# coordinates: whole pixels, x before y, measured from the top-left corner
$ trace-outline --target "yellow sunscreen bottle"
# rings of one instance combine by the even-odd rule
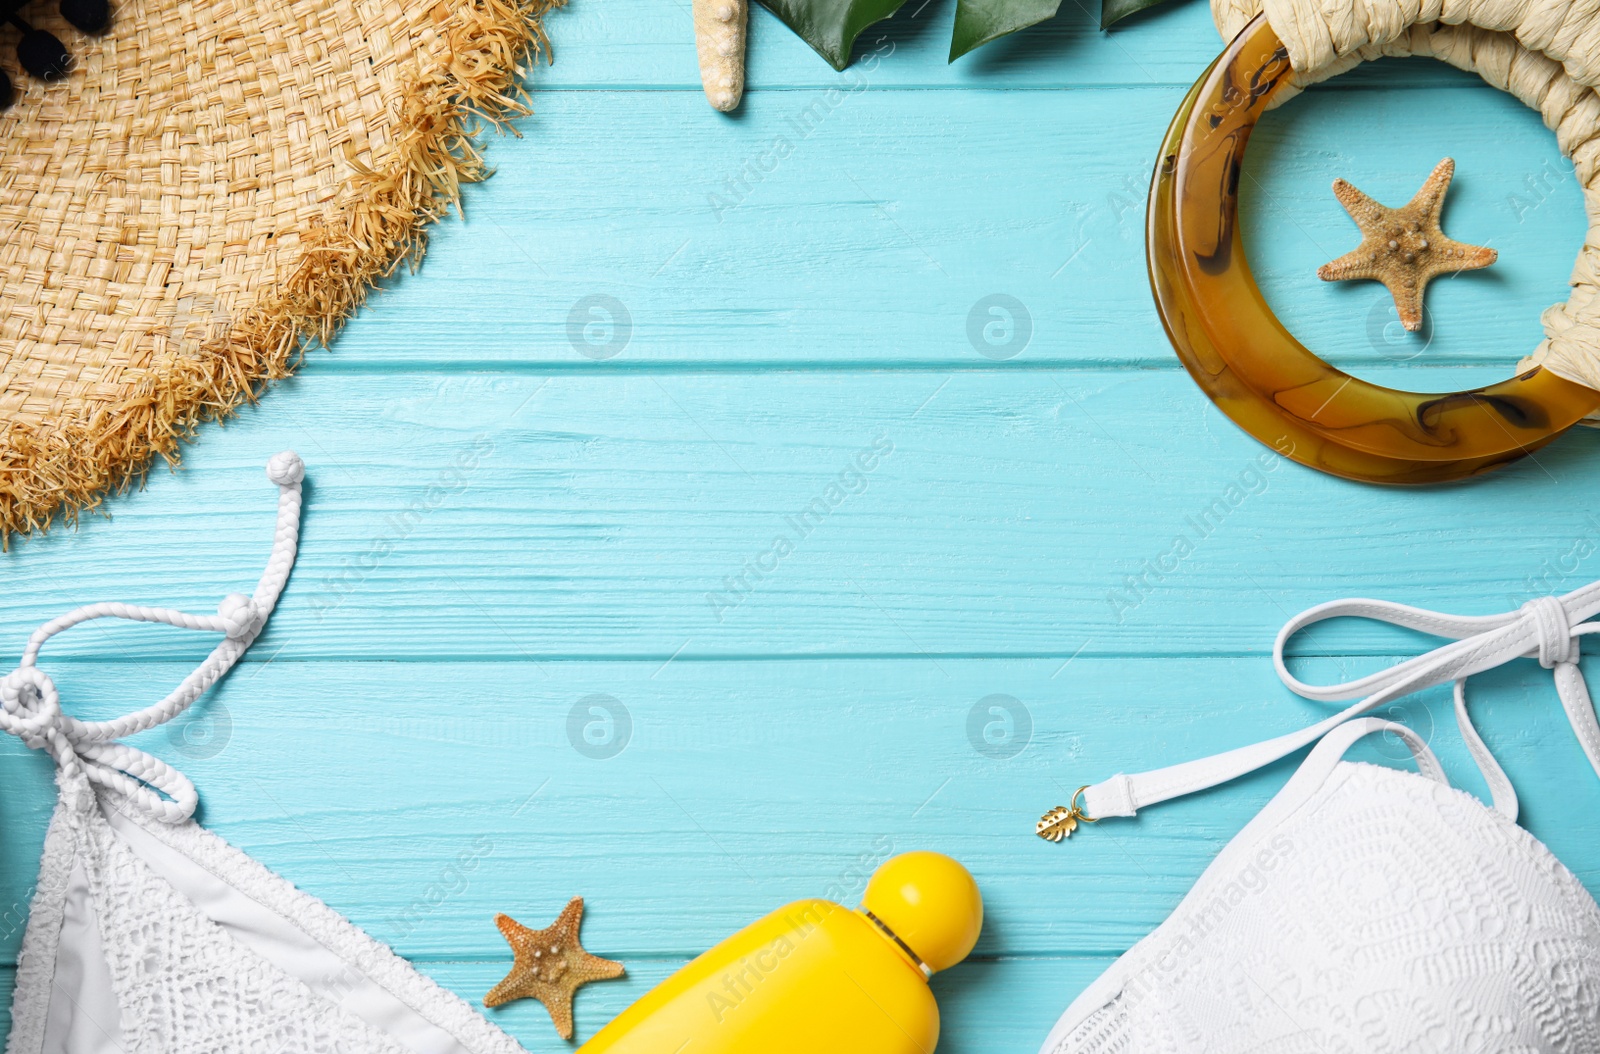
[[[581,1049],[582,1054],[932,1054],[939,1035],[939,1013],[927,977],[964,959],[976,943],[982,924],[982,901],[974,879],[957,861],[933,852],[912,852],[887,860],[870,878],[860,907],[853,911],[826,900],[798,900],[757,921],[690,962],[617,1017]]]

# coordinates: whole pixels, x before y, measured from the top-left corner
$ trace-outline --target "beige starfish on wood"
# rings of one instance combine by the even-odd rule
[[[744,89],[748,0],[691,0],[698,56],[704,92],[715,109],[728,113],[737,108]]]
[[[511,972],[485,996],[484,1006],[494,1007],[519,998],[536,998],[547,1008],[558,1033],[563,1039],[570,1039],[573,1032],[572,1001],[577,987],[591,981],[614,978],[624,974],[624,964],[590,955],[578,943],[584,899],[577,897],[572,899],[553,924],[544,930],[531,930],[504,914],[497,915],[495,922],[515,953]]]
[[[1322,266],[1317,273],[1325,281],[1368,279],[1381,281],[1393,296],[1400,320],[1407,330],[1415,331],[1421,328],[1423,292],[1428,282],[1439,275],[1491,266],[1497,259],[1497,250],[1457,242],[1444,235],[1439,224],[1444,198],[1454,173],[1454,161],[1448,157],[1440,162],[1414,198],[1402,208],[1387,208],[1342,179],[1334,180],[1333,192],[1364,234],[1358,248]]]

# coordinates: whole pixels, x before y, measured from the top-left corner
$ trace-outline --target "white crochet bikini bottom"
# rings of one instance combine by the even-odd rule
[[[193,822],[194,787],[165,763],[115,740],[171,719],[188,707],[238,659],[258,635],[287,579],[296,549],[303,469],[297,457],[274,457],[267,472],[281,492],[273,555],[253,596],[230,595],[215,617],[118,604],[92,605],[52,621],[33,635],[19,667],[0,682],[0,727],[55,756],[60,799],[49,829],[19,962],[8,1054],[521,1054],[521,1047],[458,999],[331,910]],[[222,633],[224,641],[170,696],[148,709],[110,721],[83,722],[62,713],[55,687],[35,663],[47,638],[79,623],[104,616],[161,623]]]
[[[1519,655],[1537,656],[1554,671],[1563,702],[1591,763],[1600,759],[1600,730],[1577,664],[1577,638],[1600,627],[1579,623],[1600,611],[1600,584],[1560,597],[1537,600],[1514,615],[1461,619],[1375,601],[1346,601],[1314,608],[1286,626],[1276,645],[1276,664],[1290,687],[1315,698],[1361,700],[1313,729],[1206,759],[1136,776],[1119,776],[1084,791],[1083,812],[1099,820],[1228,781],[1321,737],[1291,781],[1221,853],[1165,923],[1125,954],[1069,1007],[1042,1047],[1042,1054],[1590,1054],[1600,1053],[1600,909],[1588,891],[1543,845],[1518,826],[1515,791],[1467,719],[1464,678]],[[1290,677],[1282,656],[1287,639],[1311,622],[1340,615],[1377,618],[1458,640],[1381,674],[1329,688],[1315,688]],[[1494,795],[1493,809],[1449,786],[1438,760],[1412,731],[1360,713],[1409,692],[1454,678],[1459,725]],[[1355,741],[1376,731],[1389,731],[1409,744],[1421,774],[1342,760]]]

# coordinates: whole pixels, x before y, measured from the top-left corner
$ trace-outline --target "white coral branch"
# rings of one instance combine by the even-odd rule
[[[744,87],[748,0],[693,0],[693,13],[699,65],[705,94],[713,107],[722,112],[732,111],[738,106]]]

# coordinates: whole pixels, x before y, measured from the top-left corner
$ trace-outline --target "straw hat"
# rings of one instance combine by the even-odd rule
[[[28,20],[64,40],[76,57],[68,77],[48,82],[15,75],[18,98],[0,123],[0,540],[99,505],[102,494],[141,477],[154,453],[175,461],[178,443],[204,418],[224,415],[291,370],[308,340],[326,340],[362,301],[370,284],[422,250],[426,225],[455,203],[460,184],[486,175],[472,137],[479,124],[525,112],[518,84],[524,66],[547,49],[540,19],[562,0],[115,0],[112,24],[102,37],[85,37],[43,2],[28,8]],[[17,35],[7,27],[0,50],[9,60]]]

